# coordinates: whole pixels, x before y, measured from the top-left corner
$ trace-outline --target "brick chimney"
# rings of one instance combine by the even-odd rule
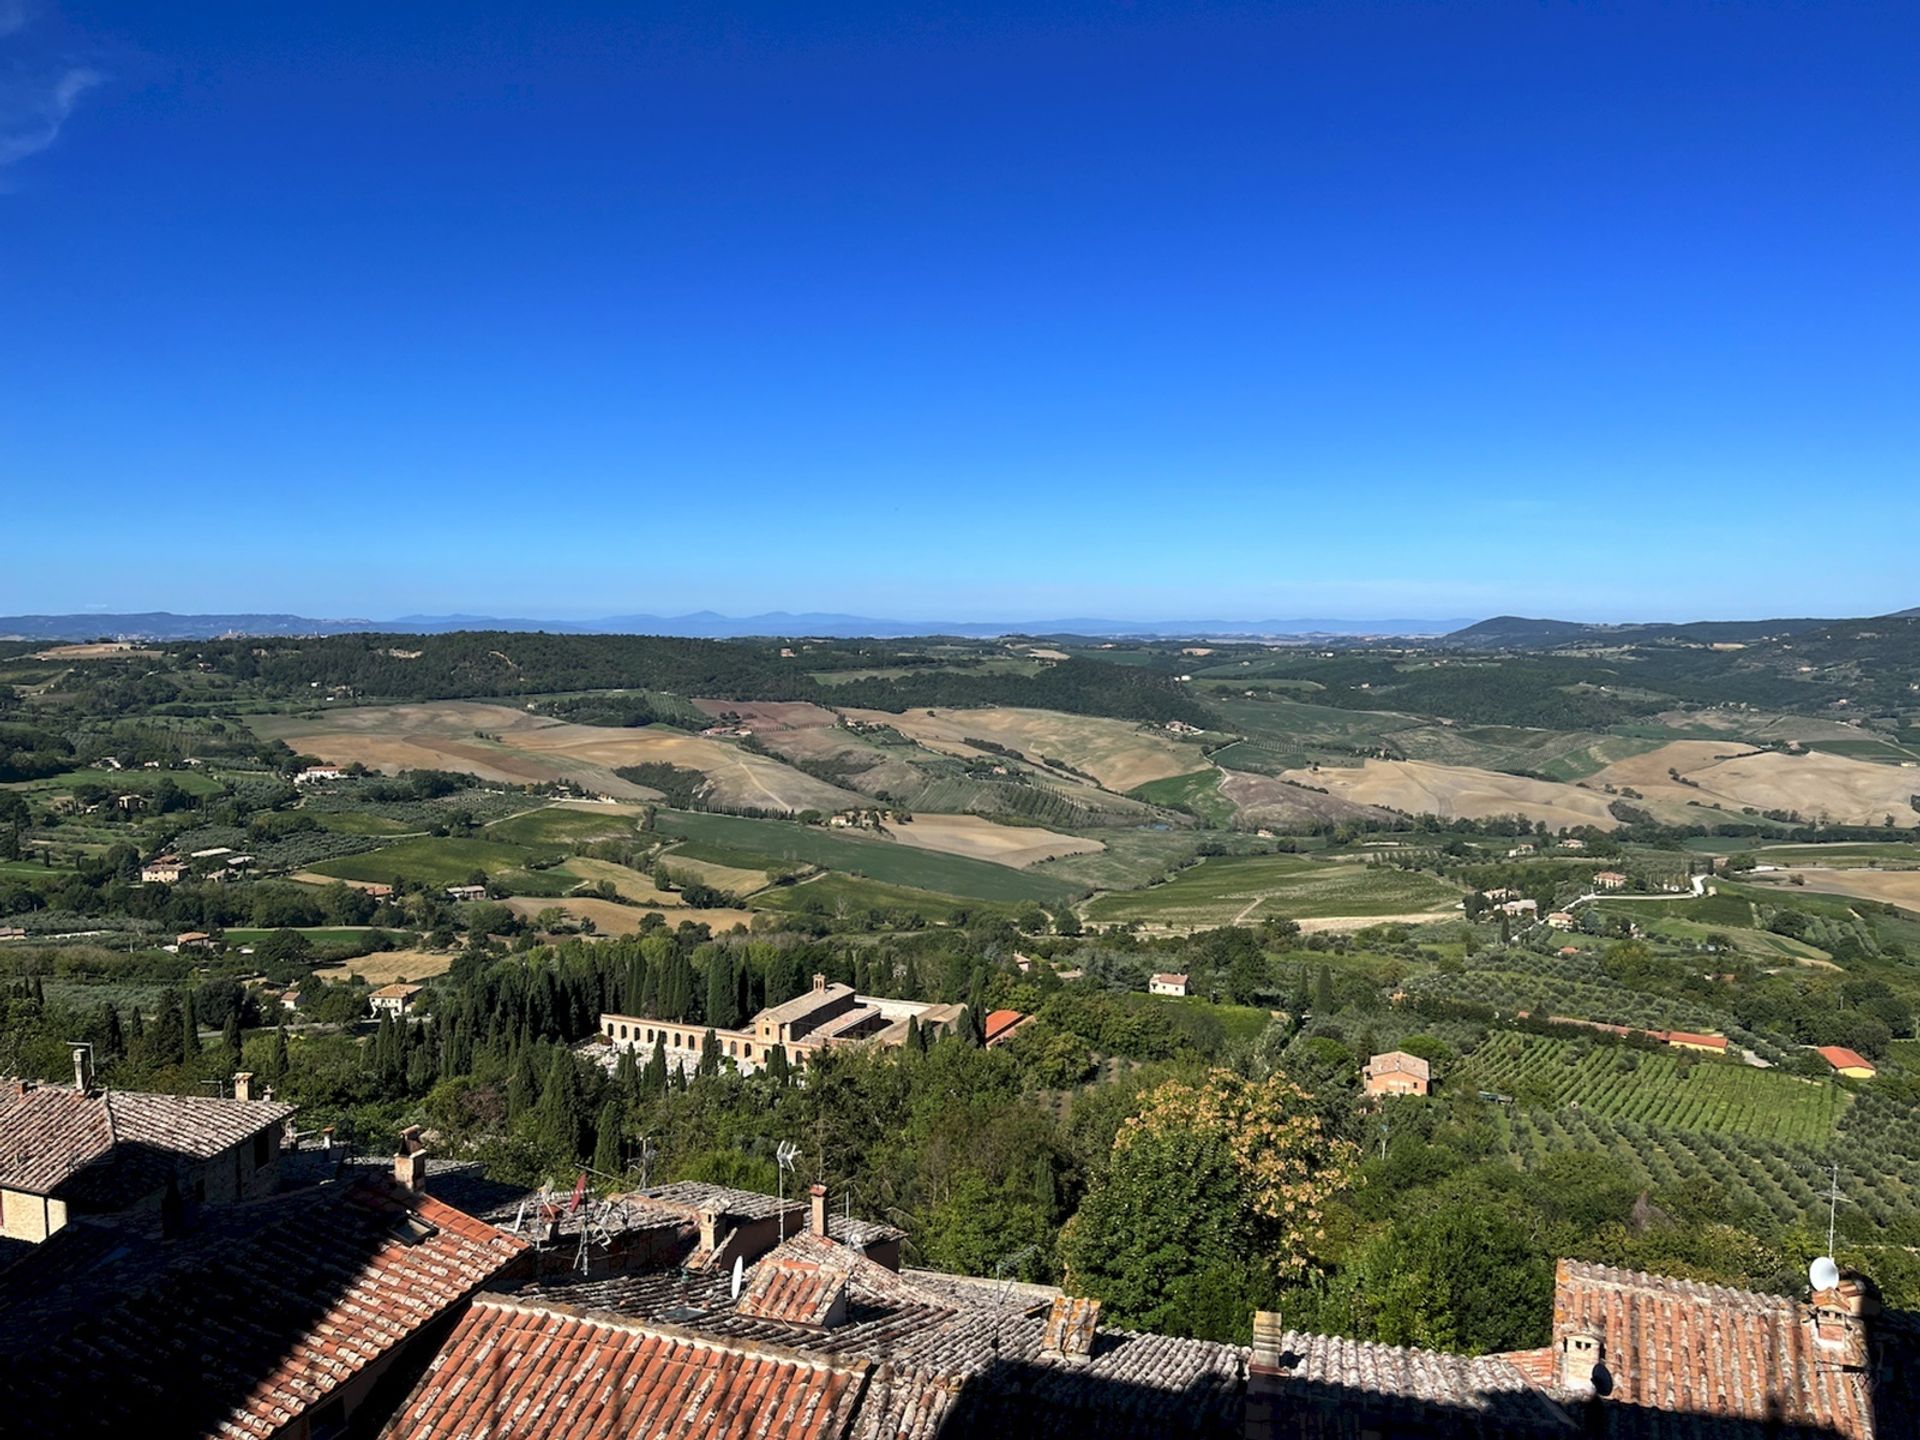
[[[1102,1302],[1096,1299],[1061,1296],[1053,1301],[1044,1327],[1040,1352],[1041,1358],[1074,1365],[1086,1364],[1091,1360],[1097,1337],[1097,1324]]]
[[[823,1239],[828,1238],[827,1186],[816,1182],[809,1189],[811,1212],[810,1223],[811,1233],[815,1236]]]
[[[401,1134],[399,1147],[394,1158],[394,1177],[399,1184],[415,1193],[423,1192],[427,1171],[426,1148],[421,1138],[421,1126],[408,1126]]]
[[[812,977],[812,988],[814,992],[823,992],[827,985],[827,977],[822,973],[815,973]]]
[[[232,1078],[233,1090],[233,1098],[240,1101],[252,1101],[252,1084],[253,1076],[252,1072],[241,1071],[234,1074]]]
[[[91,1043],[77,1042],[71,1045],[75,1082],[75,1091],[84,1094],[89,1093],[93,1087],[93,1059]]]
[[[1602,1366],[1604,1348],[1601,1339],[1596,1334],[1575,1330],[1566,1334],[1558,1341],[1556,1358],[1558,1387],[1567,1394],[1577,1396],[1590,1396],[1600,1393],[1600,1378],[1604,1373]]]
[[[1253,1317],[1253,1343],[1248,1365],[1244,1433],[1248,1440],[1270,1440],[1276,1433],[1276,1418],[1282,1403],[1283,1385],[1299,1358],[1285,1346],[1282,1319],[1278,1312],[1256,1311]]]
[[[717,1208],[706,1208],[699,1211],[698,1216],[699,1249],[710,1255],[719,1248],[720,1242],[719,1226],[721,1215]]]
[[[1833,1287],[1813,1291],[1810,1297],[1809,1320],[1815,1344],[1823,1350],[1841,1352],[1843,1364],[1863,1364],[1867,1357],[1869,1324],[1880,1311],[1879,1296],[1871,1281],[1857,1273],[1845,1272]]]

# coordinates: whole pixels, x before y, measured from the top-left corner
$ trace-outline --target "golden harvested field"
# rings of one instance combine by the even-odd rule
[[[357,974],[375,986],[401,981],[416,982],[445,973],[451,966],[455,957],[452,953],[441,953],[416,950],[397,950],[356,957],[339,965],[315,969],[315,975],[337,982]]]
[[[1222,769],[1219,791],[1245,821],[1258,825],[1291,825],[1314,820],[1374,819],[1383,821],[1390,818],[1385,810],[1338,795],[1323,794],[1265,775]]]
[[[658,889],[650,878],[615,862],[575,856],[566,861],[565,868],[585,880],[597,883],[603,882],[611,884],[616,894],[640,904],[669,908],[677,906],[679,902],[672,896]]]
[[[683,856],[678,851],[669,849],[662,857],[667,868],[676,878],[684,874],[689,874],[714,887],[744,897],[764,888],[769,882],[765,871],[722,864]]]
[[[751,925],[752,912],[742,909],[625,906],[611,901],[579,898],[559,899],[516,897],[504,902],[516,914],[529,920],[549,909],[558,909],[576,919],[592,919],[597,933],[607,935],[627,935],[637,932],[645,915],[657,913],[673,928],[686,921],[707,924],[717,935],[738,925]]]
[[[753,737],[785,760],[847,762],[849,776],[865,791],[885,790],[895,794],[911,793],[925,781],[923,772],[899,756],[899,747],[885,748],[871,744],[840,725],[838,713],[808,702],[698,700],[692,702],[709,716],[734,715],[753,732]]]
[[[1909,827],[1920,823],[1909,798],[1920,791],[1920,771],[1817,752],[1798,755],[1756,750],[1737,741],[1675,741],[1647,753],[1617,762],[1592,777],[1592,783],[1634,788],[1649,799],[1673,805],[1696,801],[1703,805],[1716,802],[1729,809],[1796,811],[1809,820],[1824,816],[1836,823],[1879,825],[1890,815],[1895,826]],[[1682,784],[1671,777],[1671,769],[1691,784]]]
[[[40,661],[78,661],[153,655],[162,653],[125,642],[98,642],[61,645],[33,653],[30,658]]]
[[[940,752],[973,759],[988,754],[964,743],[970,738],[986,739],[1014,750],[1036,762],[1045,757],[1065,763],[1096,778],[1107,789],[1122,793],[1150,781],[1192,773],[1204,764],[1200,746],[1127,721],[1070,715],[1054,711],[999,707],[943,711],[911,709],[903,713],[848,709],[847,716],[869,723],[891,726],[915,741]]]
[[[658,798],[655,792],[618,778],[615,768],[665,762],[711,776],[719,803],[778,810],[835,809],[861,803],[861,796],[815,779],[775,760],[717,741],[664,728],[622,729],[571,724],[499,705],[448,703],[355,708],[311,716],[265,716],[251,721],[257,732],[335,764],[358,763],[391,773],[414,767],[453,770],[508,784],[568,779],[605,794],[633,800]]]
[[[1612,829],[1618,824],[1607,808],[1612,797],[1574,786],[1467,767],[1444,766],[1426,762],[1367,760],[1360,766],[1291,770],[1281,778],[1324,788],[1342,799],[1416,814],[1431,813],[1442,817],[1479,818],[1518,814],[1555,828],[1585,826]]]
[[[975,815],[938,815],[917,813],[910,823],[896,823],[888,828],[890,837],[901,844],[994,862],[1018,868],[1065,856],[1097,852],[1107,848],[1100,840],[1070,836],[1036,827],[1004,825]]]
[[[1767,879],[1786,880],[1793,876],[1802,877],[1806,889],[1887,903],[1920,913],[1920,870],[1888,871],[1849,868],[1843,869],[1808,868],[1799,870],[1778,872]]]

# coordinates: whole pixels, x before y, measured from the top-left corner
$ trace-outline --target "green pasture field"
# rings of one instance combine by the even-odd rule
[[[1856,739],[1817,739],[1804,742],[1808,749],[1850,758],[1879,763],[1895,764],[1920,761],[1920,751],[1887,738],[1862,738]]]
[[[82,768],[26,782],[16,782],[6,787],[31,792],[71,791],[86,785],[97,785],[121,793],[146,793],[156,787],[161,779],[171,780],[181,791],[201,797],[220,794],[224,788],[221,780],[201,768],[167,770]]]
[[[871,910],[914,912],[930,922],[941,923],[951,920],[956,913],[1010,915],[1014,907],[996,902],[966,901],[920,889],[889,884],[865,878],[829,872],[797,885],[770,887],[753,895],[749,903],[752,908],[787,914],[823,913],[841,918]]]
[[[1765,847],[1754,852],[1756,863],[1787,867],[1818,867],[1829,868],[1874,867],[1896,868],[1920,866],[1920,843],[1862,843],[1792,844]]]
[[[345,810],[304,810],[300,813],[309,814],[322,829],[336,833],[369,837],[390,837],[421,834],[424,827],[417,823],[402,821],[365,811]]]
[[[0,878],[31,880],[39,878],[53,878],[72,873],[71,867],[60,865],[42,866],[38,860],[0,860]]]
[[[1133,797],[1151,804],[1186,810],[1207,821],[1223,825],[1230,823],[1236,814],[1236,808],[1220,791],[1221,771],[1210,766],[1205,769],[1178,776],[1147,782],[1127,792]]]
[[[1145,994],[1129,994],[1124,1000],[1130,1007],[1150,1011],[1163,1007],[1199,1010],[1219,1021],[1226,1030],[1229,1041],[1233,1043],[1250,1043],[1261,1035],[1272,1021],[1270,1013],[1262,1008],[1211,1002],[1195,996],[1180,997]]]
[[[502,843],[538,846],[544,848],[605,839],[635,838],[638,834],[636,816],[609,811],[602,813],[562,807],[547,807],[493,822],[484,828],[485,838]]]
[[[358,927],[300,927],[295,931],[317,946],[338,946],[359,944],[377,928],[398,941],[407,938],[407,933],[381,927],[362,926]],[[279,931],[271,929],[246,927],[229,929],[223,932],[226,942],[231,946],[256,944]]]
[[[1299,919],[1382,916],[1430,910],[1454,900],[1460,892],[1432,876],[1389,867],[1327,862],[1295,855],[1209,857],[1150,890],[1099,895],[1085,908],[1086,919],[1098,923],[1141,921],[1201,927],[1254,922],[1271,916]]]
[[[761,870],[777,864],[800,862],[843,873],[856,873],[881,882],[976,901],[1062,903],[1072,896],[1074,888],[1047,875],[878,840],[856,837],[792,822],[664,809],[655,812],[655,833],[717,844],[738,858],[727,859],[701,854],[695,857]]]
[[[1106,849],[1042,862],[1027,870],[1063,882],[1077,891],[1139,889],[1194,856],[1201,837],[1192,829],[1140,827],[1104,828],[1084,832],[1104,842]],[[1231,837],[1208,837],[1232,844]]]
[[[1518,1102],[1558,1108],[1572,1105],[1612,1119],[1685,1130],[1753,1135],[1765,1139],[1817,1144],[1826,1142],[1852,1098],[1841,1087],[1751,1067],[1734,1060],[1700,1058],[1681,1073],[1680,1051],[1650,1052],[1623,1046],[1585,1043],[1507,1032],[1493,1036],[1460,1067],[1467,1083],[1513,1095]]]
[[[406,840],[380,849],[324,861],[309,867],[316,873],[340,879],[382,884],[397,876],[435,886],[461,885],[475,870],[506,882],[517,872],[527,871],[534,862],[555,857],[558,852],[551,845],[542,849],[478,839],[424,837]],[[554,869],[542,873],[558,879]]]

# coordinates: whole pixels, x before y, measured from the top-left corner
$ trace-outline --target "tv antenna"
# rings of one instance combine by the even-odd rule
[[[1839,1165],[1837,1161],[1832,1163],[1830,1184],[1828,1240],[1826,1258],[1834,1256],[1837,1212],[1837,1205],[1845,1198],[1838,1190],[1838,1179]]]
[[[779,1241],[784,1244],[786,1218],[787,1214],[784,1197],[785,1180],[787,1173],[792,1170],[800,1152],[800,1148],[797,1143],[789,1140],[779,1142],[776,1148],[776,1157],[779,1191]]]

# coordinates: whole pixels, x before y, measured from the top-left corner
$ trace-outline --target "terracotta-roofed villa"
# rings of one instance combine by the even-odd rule
[[[1149,988],[1151,994],[1168,996],[1183,997],[1189,995],[1189,976],[1184,973],[1156,973],[1151,978]]]
[[[1431,1074],[1429,1062],[1423,1058],[1401,1051],[1392,1051],[1372,1056],[1363,1070],[1365,1092],[1370,1095],[1388,1095],[1401,1094],[1426,1095],[1430,1092]]]
[[[1840,1046],[1819,1046],[1815,1050],[1837,1073],[1847,1078],[1860,1079],[1871,1079],[1877,1075],[1877,1067],[1870,1061],[1851,1049]]]

